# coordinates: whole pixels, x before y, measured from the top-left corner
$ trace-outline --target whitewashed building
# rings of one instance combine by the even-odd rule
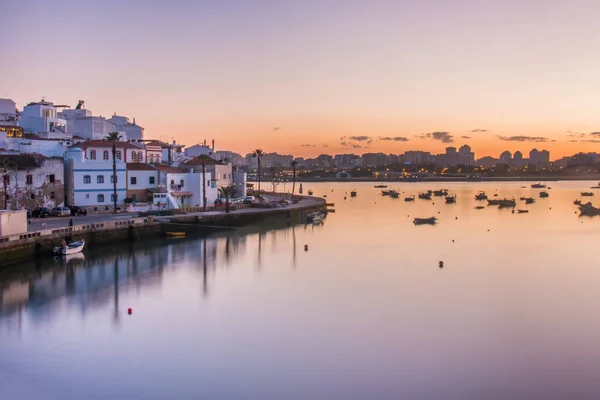
[[[17,118],[16,103],[10,99],[0,99],[0,125],[11,126],[17,126]]]
[[[20,115],[18,123],[27,133],[46,134],[52,133],[58,136],[67,136],[66,124],[66,120],[58,115],[58,108],[65,106],[55,106],[54,103],[43,100],[39,102],[32,102],[26,105]]]
[[[199,173],[186,172],[185,170],[165,165],[156,165],[155,167],[159,172],[159,187],[155,189],[153,195],[155,205],[161,205],[165,208],[185,208],[202,206],[203,198],[202,190],[203,188],[202,182],[203,174]],[[206,180],[205,186],[206,190],[207,206],[214,204],[214,200],[218,197],[218,191],[215,182],[213,181],[210,173],[206,173],[204,177]]]
[[[143,163],[127,163],[127,197],[131,199],[135,202],[148,202],[152,200],[151,192],[159,187],[159,172],[156,168],[149,164]]]
[[[97,158],[93,159],[88,158],[84,149],[76,146],[69,149],[66,154],[65,159],[65,203],[70,206],[85,206],[91,211],[109,211],[113,209],[113,164],[112,159]],[[126,194],[126,181],[127,175],[126,164],[121,160],[117,159],[117,204],[122,208]]]
[[[108,161],[112,160],[112,142],[105,140],[88,140],[75,145],[84,151],[85,158],[94,161]],[[116,159],[128,163],[132,162],[137,163],[146,163],[146,153],[144,147],[131,143],[122,141],[118,141],[116,144]]]
[[[136,124],[134,117],[131,123],[128,118],[114,114],[108,121],[114,126],[116,131],[123,132],[128,140],[144,140],[144,128]]]

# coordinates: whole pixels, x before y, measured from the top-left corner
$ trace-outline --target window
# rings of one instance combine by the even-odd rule
[[[90,153],[90,159],[92,160],[96,160],[96,152],[95,150],[91,150]]]
[[[104,182],[104,176],[102,175],[98,175],[97,178],[97,183],[99,184],[103,184]]]
[[[170,183],[172,185],[174,185],[174,180],[171,180]]]
[[[98,194],[97,197],[97,202],[99,203],[103,203],[104,201],[104,195],[102,194]]]
[[[118,199],[118,195],[116,196],[113,194],[111,194],[111,202],[117,201]]]
[[[109,154],[108,150],[104,150],[103,153],[103,160],[109,160]]]
[[[155,177],[151,176],[150,178],[149,176],[149,184],[155,184]]]
[[[83,179],[83,183],[86,184],[90,184],[91,182],[91,176],[89,175],[84,175]]]
[[[33,200],[34,200],[36,196],[34,195],[36,194],[32,193],[30,195],[30,199]]]
[[[137,177],[131,177],[130,180],[130,184],[132,185],[136,185],[137,183]]]
[[[33,183],[33,176],[31,174],[27,174],[29,175],[26,175],[26,184],[28,185],[32,185]]]
[[[131,154],[132,160],[132,162],[137,162],[137,153],[134,151],[133,150]]]
[[[134,202],[137,201],[137,196],[136,194],[132,194],[131,197],[131,198]]]
[[[143,162],[143,156],[141,151],[139,151],[138,154],[138,160],[139,162]]]
[[[55,181],[55,176],[54,174],[50,174],[49,177],[49,183],[54,183]]]
[[[86,199],[89,199],[90,197],[89,193],[88,195],[87,193],[85,196]]]
[[[114,175],[111,175],[110,183],[113,184],[116,182],[114,181],[118,182],[118,177]]]
[[[116,154],[116,159],[120,160],[122,159],[122,155],[121,151],[117,151]]]
[[[50,192],[50,198],[53,199],[55,198],[55,192]]]
[[[180,185],[183,186],[184,184],[184,180],[182,179],[180,179]]]

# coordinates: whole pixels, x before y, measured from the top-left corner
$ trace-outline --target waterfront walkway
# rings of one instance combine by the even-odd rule
[[[112,222],[128,220],[137,216],[137,213],[120,213],[118,214],[99,214],[84,216],[62,217],[55,217],[39,219],[34,218],[30,218],[29,232],[34,232],[49,229],[56,229],[68,227],[70,218],[75,226]],[[305,197],[297,203],[289,205],[284,208],[289,210],[307,208],[313,207],[321,205],[325,206],[325,200],[317,197]],[[168,221],[171,217],[194,216],[205,217],[223,215],[227,214],[223,211],[212,211],[178,214],[171,216],[155,216],[154,219],[158,221]],[[230,215],[262,213],[267,214],[274,211],[281,211],[281,208],[245,208],[229,212]],[[265,195],[270,201],[279,199],[280,197],[272,195]]]

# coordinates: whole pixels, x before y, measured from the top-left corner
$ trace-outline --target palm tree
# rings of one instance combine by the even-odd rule
[[[261,149],[257,149],[252,152],[251,156],[257,158],[258,176],[257,175],[258,181],[258,197],[260,197],[260,193],[261,173],[261,157],[265,154],[263,150]]]
[[[201,162],[202,168],[202,181],[203,203],[203,211],[206,211],[207,202],[206,191],[206,164],[213,159],[210,156],[206,155],[201,155],[197,157]]]
[[[218,190],[221,196],[225,197],[225,209],[226,213],[230,213],[230,207],[229,199],[234,197],[235,195],[235,188],[232,184],[228,186],[220,187]]]
[[[294,160],[290,162],[290,166],[293,168],[293,181],[292,192],[292,196],[294,196],[295,187],[296,179],[296,168],[298,164],[298,161]]]
[[[121,137],[118,132],[111,132],[104,138],[107,140],[112,142],[112,149],[113,171],[113,213],[117,213],[117,183],[116,160],[116,142],[120,141]]]

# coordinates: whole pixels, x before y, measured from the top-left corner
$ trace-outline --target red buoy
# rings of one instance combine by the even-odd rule
[[[128,308],[128,310],[127,310],[129,315],[133,314],[132,313],[132,308]]]

